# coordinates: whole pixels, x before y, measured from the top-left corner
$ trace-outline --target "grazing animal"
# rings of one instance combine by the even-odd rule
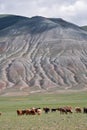
[[[50,111],[50,108],[46,107],[44,108],[43,109],[46,114]]]
[[[22,110],[22,115],[26,114],[26,110]]]
[[[35,109],[33,107],[30,111],[31,116],[32,115],[36,115]]]
[[[1,115],[2,115],[1,111],[0,114]]]
[[[61,107],[61,108],[56,109],[61,112],[59,113],[61,114],[65,114],[63,113],[67,114],[67,113],[66,109]]]
[[[83,110],[79,107],[76,107],[75,110],[76,113],[81,113],[82,111]]]
[[[26,110],[17,110],[17,115],[22,115],[26,114]]]
[[[56,108],[52,108],[51,111],[51,112],[55,112],[57,109]]]
[[[83,109],[83,113],[87,113],[87,108],[84,107]]]
[[[40,115],[41,115],[42,111],[41,109],[37,109],[37,114]]]
[[[35,112],[39,111],[37,110],[42,108],[40,108],[32,108],[36,111]]]
[[[30,108],[32,109],[27,109],[26,111],[26,115],[36,115],[35,108]]]
[[[17,110],[17,115],[23,115],[22,110]]]
[[[72,107],[67,106],[63,108],[66,109],[67,112],[72,113],[73,113],[72,108]]]
[[[31,109],[26,109],[26,115],[30,115],[30,113]]]

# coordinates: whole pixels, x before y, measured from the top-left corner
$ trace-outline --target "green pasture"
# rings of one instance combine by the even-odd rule
[[[2,114],[0,117],[0,130],[87,130],[87,114],[79,113],[80,114],[75,113],[74,108],[78,106],[79,107],[84,108],[82,107],[87,107],[87,92],[81,92],[77,93],[68,93],[62,94],[64,93],[58,94],[39,94],[41,93],[36,94],[32,94],[28,96],[10,97],[0,97],[0,111]],[[56,108],[61,107],[63,106],[72,106],[73,110],[73,114],[69,114],[65,115],[66,114],[60,114],[58,111],[54,112],[50,112],[47,114],[46,115],[43,111],[42,114],[40,116],[36,115],[28,115],[18,116],[16,112],[17,109],[25,109],[33,107],[38,107],[42,108],[45,107]]]

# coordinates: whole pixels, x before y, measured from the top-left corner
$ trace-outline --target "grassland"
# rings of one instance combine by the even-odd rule
[[[87,92],[81,92],[77,93],[73,93],[57,94],[34,94],[27,96],[9,97],[0,97],[0,112],[2,112],[2,114],[0,117],[0,130],[87,130],[87,114],[80,113],[80,114],[73,112],[73,114],[69,114],[65,115],[66,114],[61,115],[58,111],[56,112],[51,112],[47,114],[46,114],[43,112],[41,116],[35,115],[36,116],[29,115],[17,116],[16,110],[19,109],[24,109],[34,107],[40,107],[42,108],[47,106],[51,108],[55,108],[68,105],[73,107],[73,111],[76,106],[83,108],[84,106],[87,107]]]

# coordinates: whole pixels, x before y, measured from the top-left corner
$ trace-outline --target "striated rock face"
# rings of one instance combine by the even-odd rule
[[[82,89],[86,88],[87,84],[87,32],[83,30],[79,27],[75,25],[58,18],[46,18],[38,16],[30,18],[9,15],[7,16],[0,17],[0,90],[1,92],[6,89],[7,90],[8,88],[9,92],[12,88],[19,90],[26,90],[30,92],[32,89],[36,91],[39,90],[46,90],[54,89],[52,90],[67,89]]]

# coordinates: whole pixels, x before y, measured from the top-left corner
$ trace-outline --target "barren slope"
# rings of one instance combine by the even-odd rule
[[[36,16],[37,17],[28,18],[16,16],[9,16],[9,15],[0,18],[0,90],[12,91],[17,90],[27,90],[29,93],[31,90],[38,91],[52,89],[56,91],[56,90],[63,89],[83,89],[87,87],[87,36],[87,32],[82,30],[77,26],[61,19],[47,18]]]

